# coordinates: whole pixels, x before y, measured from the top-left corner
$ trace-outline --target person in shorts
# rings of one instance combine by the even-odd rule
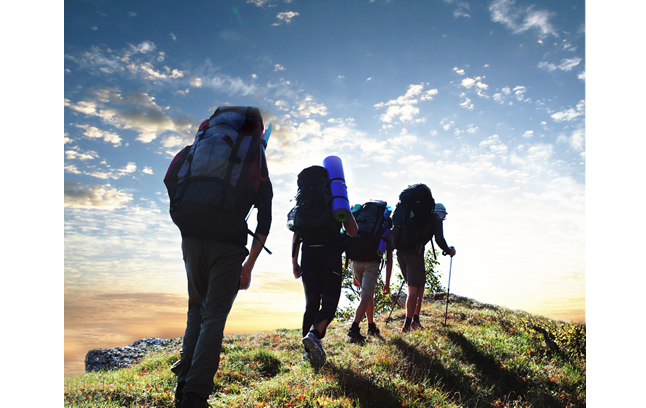
[[[402,332],[407,332],[411,330],[415,330],[424,329],[419,319],[426,280],[426,271],[424,255],[425,251],[425,245],[419,245],[417,249],[407,250],[397,250],[397,257],[402,274],[408,287],[408,295],[406,303],[406,317]],[[444,252],[452,257],[457,253],[454,247],[449,247],[444,238],[443,231],[443,221],[445,220],[447,213],[445,206],[439,203],[435,203],[435,212],[428,218],[427,222],[431,223],[430,227],[431,235],[427,237],[424,242],[428,242],[434,237],[437,244]]]
[[[352,260],[352,268],[355,285],[360,287],[360,302],[355,312],[353,322],[348,332],[348,336],[353,340],[363,344],[365,338],[360,332],[360,324],[365,314],[368,322],[368,334],[373,335],[379,335],[380,331],[376,326],[374,319],[374,293],[378,282],[378,278],[381,270],[381,259],[366,261]],[[394,246],[391,235],[387,240],[386,259],[386,277],[383,291],[384,295],[390,293],[390,283],[392,268],[392,250]]]

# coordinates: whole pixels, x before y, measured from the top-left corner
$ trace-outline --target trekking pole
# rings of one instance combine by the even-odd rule
[[[445,317],[444,326],[446,326],[448,314],[448,308],[450,293],[450,284],[452,265],[452,258],[451,256],[450,264],[449,277],[447,289],[447,299],[446,304]],[[446,255],[445,251],[443,254]]]
[[[396,300],[394,302],[393,300],[393,305],[390,312],[388,318],[387,316],[386,322],[389,322],[389,320],[396,304],[396,302],[399,298],[399,296],[403,287],[405,283],[405,280],[402,280],[402,284],[401,284],[396,296]]]

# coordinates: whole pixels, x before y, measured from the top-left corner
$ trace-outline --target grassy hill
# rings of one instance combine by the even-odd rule
[[[300,330],[278,330],[245,335],[227,335],[224,340],[220,368],[215,378],[216,389],[208,401],[214,407],[583,407],[586,403],[586,325],[554,321],[526,313],[478,303],[473,300],[451,296],[447,326],[444,326],[445,301],[426,303],[420,319],[427,329],[402,334],[403,311],[395,311],[389,321],[383,316],[376,319],[381,335],[369,338],[366,345],[350,344],[346,334],[349,323],[333,322],[323,342],[328,358],[326,364],[317,372],[304,361]],[[174,347],[152,354],[133,367],[109,372],[91,373],[65,380],[64,406],[87,407],[173,407],[175,378],[168,368],[179,359],[179,347]],[[361,332],[365,334],[367,324],[364,319]]]

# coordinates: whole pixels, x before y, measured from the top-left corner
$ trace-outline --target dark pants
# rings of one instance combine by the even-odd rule
[[[248,253],[246,249],[228,242],[218,241],[209,241],[192,237],[185,237],[182,242],[183,255],[187,274],[189,300],[186,329],[183,341],[181,360],[174,370],[178,375],[178,383],[185,381],[184,392],[193,392],[207,399],[214,387],[213,378],[219,366],[221,347],[226,320],[237,295],[241,274],[242,264]]]
[[[327,320],[328,324],[332,321],[335,315],[342,289],[342,250],[336,246],[316,247],[310,247],[304,246],[302,254],[302,279],[305,295],[306,304],[302,328],[303,336],[313,329],[322,321]],[[319,337],[323,338],[325,334],[325,328]]]

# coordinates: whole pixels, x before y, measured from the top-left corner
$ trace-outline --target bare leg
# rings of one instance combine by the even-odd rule
[[[366,311],[367,320],[369,324],[372,323],[374,323],[374,297],[375,296],[371,297],[367,308]]]

